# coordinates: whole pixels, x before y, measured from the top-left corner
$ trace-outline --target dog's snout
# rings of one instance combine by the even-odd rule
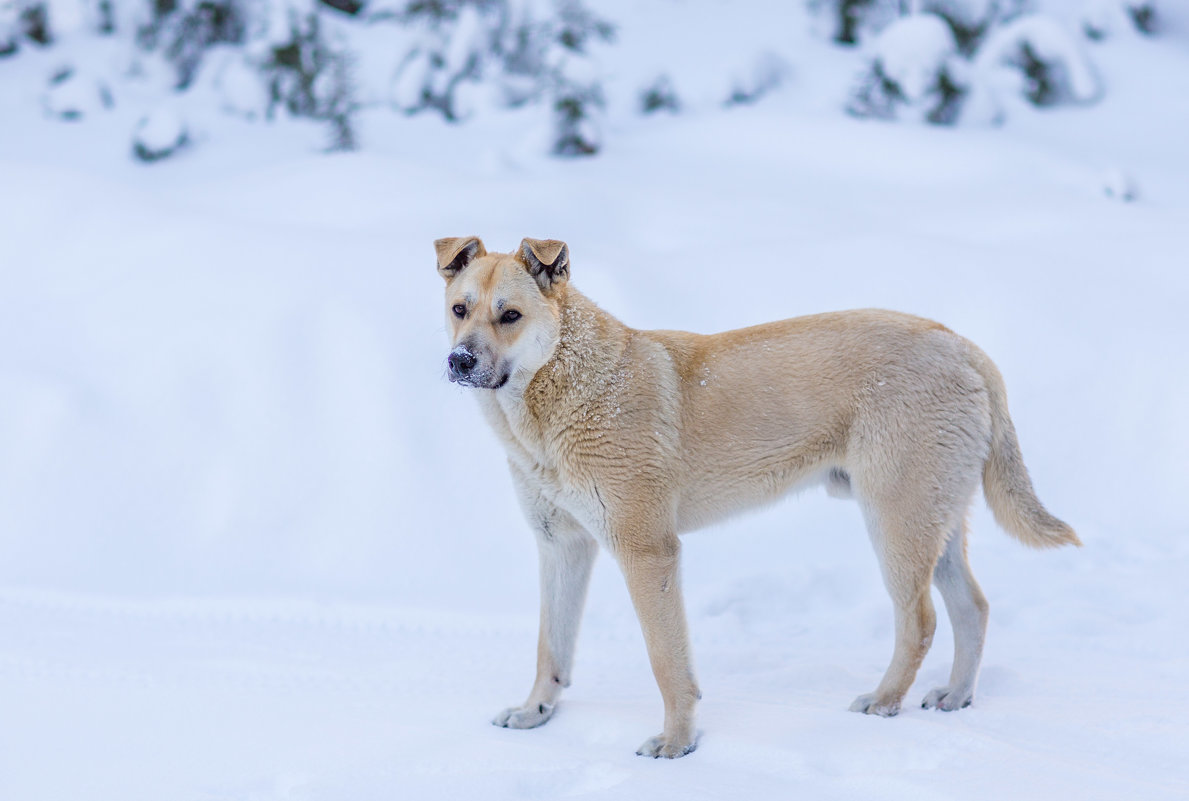
[[[450,353],[447,360],[450,373],[456,376],[464,376],[470,373],[476,365],[477,361],[476,357],[468,350],[459,348]]]

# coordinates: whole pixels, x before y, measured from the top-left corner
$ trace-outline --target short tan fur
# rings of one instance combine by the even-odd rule
[[[987,602],[972,575],[965,554],[965,514],[980,483],[999,524],[1032,548],[1080,544],[1072,528],[1049,514],[1037,499],[1021,457],[1000,373],[981,349],[936,322],[890,311],[866,310],[820,314],[711,335],[629,329],[570,285],[569,249],[562,241],[525,239],[513,254],[489,253],[477,236],[437,240],[438,269],[446,280],[446,309],[452,348],[447,361],[451,380],[475,388],[484,414],[504,445],[523,510],[536,533],[540,557],[541,611],[537,677],[525,703],[498,714],[497,725],[528,729],[548,721],[570,676],[577,632],[593,560],[600,544],[614,556],[624,574],[664,703],[664,729],[639,747],[643,755],[677,757],[696,746],[694,710],[698,697],[680,588],[679,535],[818,481],[835,495],[855,498],[861,507],[895,612],[895,651],[877,689],[854,700],[852,711],[888,716],[896,714],[930,645],[936,621],[929,585],[938,586],[955,632],[955,656],[949,683],[927,693],[922,706],[950,710],[966,706],[974,696],[987,619]]]

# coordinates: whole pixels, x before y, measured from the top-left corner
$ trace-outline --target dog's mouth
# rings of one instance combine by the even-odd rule
[[[510,373],[505,373],[493,380],[487,376],[479,375],[450,375],[449,380],[461,386],[472,388],[478,388],[494,390],[498,390],[508,383],[510,377]]]

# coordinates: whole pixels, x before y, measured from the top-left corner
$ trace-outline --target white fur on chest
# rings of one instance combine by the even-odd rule
[[[609,527],[608,512],[596,487],[588,482],[575,481],[550,450],[547,435],[526,409],[522,394],[510,385],[503,390],[490,393],[480,398],[480,404],[489,423],[504,444],[509,460],[544,503],[553,505],[567,512],[580,522],[584,528],[606,546]]]

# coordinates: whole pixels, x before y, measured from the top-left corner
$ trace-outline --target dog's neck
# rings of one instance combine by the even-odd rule
[[[575,289],[567,286],[560,289],[565,293],[560,300],[560,333],[552,356],[526,386],[523,395],[525,405],[534,416],[544,420],[552,416],[558,406],[585,405],[608,392],[616,379],[617,369],[631,333],[628,328]]]
[[[512,440],[531,454],[532,462],[551,462],[544,452],[562,431],[582,422],[592,409],[604,405],[615,392],[622,358],[633,331],[569,285],[559,288],[560,329],[557,343],[548,361],[527,380],[515,377],[499,390],[484,394],[482,403],[492,425],[503,438]]]

